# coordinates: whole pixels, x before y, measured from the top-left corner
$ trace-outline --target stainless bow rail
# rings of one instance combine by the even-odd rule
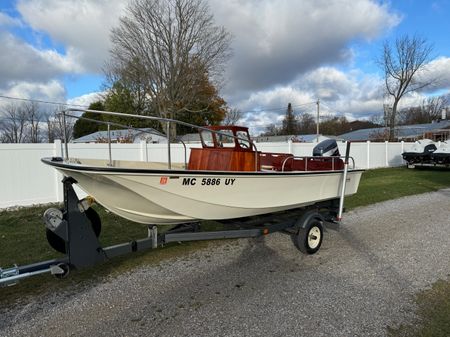
[[[64,126],[63,130],[64,146],[64,157],[67,162],[69,158],[68,139],[66,125],[66,117],[71,117],[71,118],[88,120],[100,124],[105,124],[107,125],[109,160],[110,165],[112,165],[112,154],[110,130],[110,126],[120,126],[132,130],[136,130],[152,134],[156,134],[156,133],[143,130],[142,128],[136,128],[118,123],[107,121],[101,121],[81,116],[77,116],[71,113],[78,112],[88,112],[96,114],[140,119],[163,122],[167,123],[166,131],[167,141],[168,169],[172,169],[171,150],[171,136],[170,129],[171,123],[173,123],[205,131],[242,141],[248,142],[255,151],[255,171],[258,171],[258,151],[255,143],[249,138],[245,138],[232,135],[228,133],[210,129],[174,119],[152,116],[129,114],[116,112],[85,109],[70,108],[61,111]],[[183,144],[185,153],[184,156],[186,166],[187,156],[187,148],[185,144],[181,139],[176,139]]]

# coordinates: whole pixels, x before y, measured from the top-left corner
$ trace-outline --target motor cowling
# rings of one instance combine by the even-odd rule
[[[338,147],[336,140],[332,139],[328,139],[323,141],[316,145],[313,149],[313,156],[327,157],[334,156],[340,156],[340,155]]]

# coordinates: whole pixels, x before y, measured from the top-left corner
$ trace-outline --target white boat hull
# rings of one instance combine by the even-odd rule
[[[78,186],[106,208],[122,217],[138,223],[168,225],[209,219],[213,220],[237,218],[275,212],[310,205],[321,201],[339,198],[342,180],[342,171],[306,172],[233,172],[131,169],[116,167],[98,167],[76,164],[66,164],[43,160],[47,164],[55,166],[63,175],[73,177],[77,181]],[[362,172],[361,169],[348,172],[345,195],[356,194]]]

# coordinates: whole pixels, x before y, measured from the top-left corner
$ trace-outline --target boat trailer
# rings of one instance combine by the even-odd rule
[[[103,248],[99,242],[98,237],[100,233],[100,217],[90,206],[93,201],[88,198],[79,200],[72,186],[76,181],[70,177],[65,177],[62,182],[64,187],[64,209],[49,208],[44,214],[47,238],[51,246],[59,252],[66,253],[63,258],[44,261],[22,266],[16,266],[5,269],[0,268],[0,286],[15,285],[19,280],[48,272],[58,278],[63,278],[67,276],[71,269],[78,269],[91,266],[125,254],[162,247],[170,242],[196,241],[205,240],[261,237],[276,232],[280,232],[290,235],[295,246],[302,252],[306,254],[315,254],[319,249],[322,242],[325,222],[328,229],[339,229],[339,222],[335,221],[340,217],[342,212],[339,198],[314,204],[310,206],[266,215],[219,221],[220,224],[232,226],[239,229],[219,231],[201,231],[198,223],[183,224],[159,235],[157,226],[149,224],[147,237],[142,239]]]

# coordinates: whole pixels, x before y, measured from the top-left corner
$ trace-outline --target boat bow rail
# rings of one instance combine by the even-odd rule
[[[231,134],[221,131],[222,127],[204,127],[173,119],[153,116],[130,114],[108,111],[104,111],[89,109],[83,109],[69,108],[61,111],[64,128],[63,127],[64,149],[64,158],[67,162],[69,156],[68,139],[66,123],[66,117],[85,120],[100,124],[107,125],[107,135],[109,159],[110,166],[113,163],[112,156],[110,126],[117,126],[132,130],[135,130],[146,133],[153,134],[155,133],[141,128],[136,128],[118,123],[109,121],[101,121],[81,116],[74,115],[77,112],[87,112],[101,115],[114,116],[118,116],[133,119],[139,119],[155,121],[166,123],[167,148],[168,158],[167,165],[169,170],[172,168],[171,153],[171,123],[189,127],[201,131],[211,132],[214,136],[214,142],[216,142],[216,135],[231,138],[238,142],[246,142],[250,145],[249,149],[254,150],[255,156],[255,171],[258,171],[258,150],[255,143],[250,138]],[[187,148],[184,142],[179,138],[176,140],[183,144],[184,150],[185,166],[187,166]]]

